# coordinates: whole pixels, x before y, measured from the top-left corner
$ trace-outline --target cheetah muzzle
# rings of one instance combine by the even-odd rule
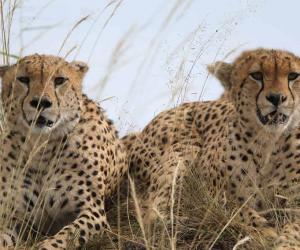
[[[28,124],[30,126],[34,125],[39,128],[41,129],[45,127],[51,128],[52,126],[53,128],[54,122],[48,119],[45,116],[41,115],[35,120],[37,121],[31,120],[29,121]]]
[[[278,111],[277,109],[265,115],[264,116],[260,110],[261,109],[257,109],[257,115],[260,121],[263,125],[268,125],[272,126],[283,125],[287,123],[289,119],[289,116],[284,114],[284,113]]]

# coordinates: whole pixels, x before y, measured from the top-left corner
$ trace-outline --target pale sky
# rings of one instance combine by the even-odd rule
[[[216,60],[225,60],[229,62],[243,50],[261,47],[286,49],[300,55],[300,45],[299,18],[300,1],[296,0],[283,1],[278,0],[122,0],[109,1],[105,0],[38,0],[27,0],[20,3],[13,21],[11,40],[11,54],[26,55],[33,53],[50,54],[65,56],[69,52],[67,59],[71,61],[75,59],[88,62],[90,69],[84,80],[84,92],[93,99],[101,102],[109,117],[114,120],[119,131],[123,134],[143,128],[154,116],[163,110],[187,101],[215,99],[222,93],[222,89],[217,81],[207,74],[206,65]],[[76,23],[87,15],[89,17],[82,22],[71,32]],[[59,51],[66,37],[68,37],[61,51]]]

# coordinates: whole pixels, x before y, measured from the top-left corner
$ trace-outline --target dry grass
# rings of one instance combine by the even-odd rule
[[[234,218],[242,207],[238,208],[233,204],[227,201],[220,205],[220,197],[210,195],[205,184],[198,170],[192,168],[183,181],[181,188],[176,187],[177,192],[170,212],[173,217],[172,223],[159,217],[154,226],[151,227],[151,231],[145,232],[148,225],[143,224],[138,206],[142,202],[135,193],[133,185],[123,186],[119,202],[113,199],[114,202],[108,206],[108,217],[110,220],[112,232],[105,234],[101,240],[95,242],[91,249],[159,249],[163,250],[172,249],[202,249],[214,250],[235,249],[243,245],[251,244],[251,249],[270,249],[273,242],[264,241],[254,228],[246,226]],[[119,213],[121,225],[116,224],[116,218]],[[279,217],[278,210],[275,214]]]

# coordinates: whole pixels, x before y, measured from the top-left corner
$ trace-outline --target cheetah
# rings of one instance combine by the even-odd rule
[[[1,135],[0,164],[0,214],[3,222],[0,226],[0,249],[16,246],[21,236],[26,239],[35,232],[44,237],[38,244],[38,249],[43,250],[72,249],[80,247],[109,228],[105,212],[104,201],[116,188],[122,177],[127,170],[126,153],[124,148],[111,121],[106,116],[103,110],[97,104],[82,93],[82,80],[89,67],[84,62],[68,62],[64,59],[56,56],[34,54],[22,58],[14,65],[0,67],[0,75],[2,79],[2,100],[5,118],[4,130]]]
[[[300,161],[300,58],[287,51],[260,48],[255,50],[245,51],[232,63],[218,62],[209,66],[208,70],[214,74],[222,83],[225,88],[225,95],[218,100],[186,103],[174,108],[160,113],[140,132],[123,137],[123,141],[127,149],[130,163],[129,172],[136,184],[137,190],[143,197],[143,217],[147,224],[151,224],[158,214],[167,216],[171,201],[172,185],[174,179],[178,181],[187,174],[188,166],[194,166],[199,169],[209,191],[212,195],[223,194],[218,196],[234,202],[241,210],[236,217],[246,225],[252,227],[266,239],[271,240],[277,239],[277,249],[295,249],[291,248],[284,248],[289,240],[300,249],[299,235],[300,223],[294,213],[292,223],[287,223],[279,232],[270,219],[262,213],[273,204],[280,209],[285,209],[296,205],[299,199]]]

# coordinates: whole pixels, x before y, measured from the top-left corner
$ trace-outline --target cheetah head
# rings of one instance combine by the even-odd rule
[[[20,59],[16,64],[9,66],[4,66],[0,67],[0,75],[2,79],[2,100],[7,120],[15,126],[25,127],[25,130],[30,129],[32,133],[49,133],[56,129],[60,130],[64,130],[73,126],[78,122],[80,114],[82,97],[81,88],[81,83],[84,75],[88,69],[86,64],[79,62],[68,63],[62,58],[53,56],[33,54]]]
[[[230,98],[233,102],[240,117],[242,122],[255,123],[264,128],[270,132],[276,132],[283,131],[287,128],[298,124],[300,120],[300,58],[289,52],[279,50],[257,49],[258,50],[247,51],[243,53],[231,64],[223,62],[218,62],[208,67],[208,70],[214,74],[222,83]]]

